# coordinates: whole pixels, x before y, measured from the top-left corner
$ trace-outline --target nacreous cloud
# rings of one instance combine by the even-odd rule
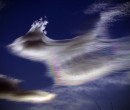
[[[38,90],[24,90],[19,88],[18,85],[21,81],[20,80],[5,76],[6,75],[0,75],[0,99],[4,99],[12,101],[21,102],[37,103],[45,103],[50,101],[55,98],[56,95],[52,93],[47,92]]]
[[[112,7],[108,5],[107,4],[103,5],[102,10],[100,8],[98,12],[102,11],[104,11],[100,13],[100,17],[99,21],[95,24],[95,28],[93,29],[89,32],[79,36],[72,39],[64,40],[55,40],[51,39],[48,37],[46,35],[45,27],[48,22],[41,19],[39,21],[35,21],[32,25],[28,32],[24,35],[15,40],[12,44],[8,45],[8,47],[12,53],[19,56],[27,59],[46,63],[48,66],[49,72],[50,70],[49,75],[53,77],[56,85],[78,85],[97,79],[114,72],[115,71],[121,70],[123,69],[130,68],[130,37],[118,39],[115,40],[109,39],[109,32],[108,34],[107,29],[108,23],[109,23],[113,22],[118,16],[118,19],[127,14],[125,13],[124,15],[125,10],[129,11],[130,3],[128,3],[121,5],[117,5],[117,7]],[[108,9],[108,10],[103,9],[106,5]],[[105,34],[105,39],[104,37]],[[99,36],[101,37],[96,37]]]

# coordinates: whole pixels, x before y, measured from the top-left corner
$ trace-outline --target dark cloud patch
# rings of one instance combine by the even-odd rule
[[[7,0],[0,0],[0,10],[1,10],[6,6],[7,2]]]
[[[20,80],[5,76],[6,75],[0,75],[0,99],[4,99],[12,101],[21,102],[37,103],[42,103],[47,102],[51,100],[55,97],[55,94],[52,94],[44,91],[38,90],[26,90],[19,88],[19,83],[21,82]]]
[[[5,93],[11,91],[11,92],[19,90],[18,89],[18,85],[21,81],[17,79],[10,78],[4,75],[0,75],[0,93]]]

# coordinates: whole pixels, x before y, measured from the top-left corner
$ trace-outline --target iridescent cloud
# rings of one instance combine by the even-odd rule
[[[8,47],[11,51],[13,53],[18,56],[26,58],[33,61],[38,61],[47,64],[49,70],[48,75],[52,76],[54,78],[55,84],[56,85],[79,85],[102,77],[114,72],[114,71],[121,70],[128,68],[129,68],[130,62],[130,37],[127,37],[119,39],[114,40],[109,38],[109,33],[107,29],[109,23],[114,22],[116,17],[121,18],[122,16],[129,15],[130,10],[129,9],[130,3],[125,3],[125,4],[114,7],[107,5],[102,4],[102,9],[96,8],[99,9],[100,15],[100,17],[99,21],[95,24],[95,28],[94,28],[89,32],[79,36],[72,39],[62,40],[55,40],[51,39],[46,35],[45,26],[47,25],[48,21],[44,21],[41,19],[37,21],[34,22],[28,32],[24,35],[15,40],[12,44],[8,45]],[[108,9],[108,10],[103,9],[106,5]],[[97,4],[95,7],[98,6]],[[91,13],[95,13],[95,10],[94,12]]]

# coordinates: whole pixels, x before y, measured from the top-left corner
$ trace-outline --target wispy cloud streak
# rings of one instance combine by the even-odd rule
[[[104,3],[100,3],[91,5],[91,6],[83,12],[86,14],[93,14],[98,13],[100,15],[99,19],[100,20],[96,23],[95,28],[93,31],[94,34],[98,36],[104,37],[108,38],[106,37],[110,37],[109,33],[109,29],[108,28],[113,22],[121,20],[122,17],[128,15],[126,16],[130,15],[130,2],[125,2],[127,3],[120,4],[116,4],[116,6],[112,4]]]

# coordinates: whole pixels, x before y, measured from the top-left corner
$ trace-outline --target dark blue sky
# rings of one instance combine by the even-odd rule
[[[42,17],[47,16],[47,18],[49,22],[46,29],[48,33],[47,35],[51,38],[56,39],[68,39],[73,37],[81,33],[82,31],[93,28],[95,21],[99,19],[99,15],[95,14],[96,15],[91,15],[85,16],[84,11],[90,4],[95,3],[102,2],[99,0],[3,0],[5,4],[4,9],[3,7],[0,11],[0,73],[3,74],[11,76],[16,78],[21,79],[24,81],[21,86],[24,88],[29,89],[43,89],[53,84],[53,80],[45,75],[47,71],[46,66],[40,63],[36,62],[32,62],[28,60],[18,57],[9,53],[6,47],[9,44],[15,39],[19,37],[28,31],[32,23],[36,20]],[[130,20],[130,15],[129,17],[123,18],[123,20],[119,22],[115,23],[115,25],[111,25],[110,32],[114,39],[115,38],[126,36],[129,34]],[[120,94],[124,94],[118,99],[122,100],[121,99],[125,100],[124,105],[126,104],[128,107],[129,103],[127,97],[129,98],[128,92],[130,92],[130,89],[126,88],[125,90],[120,90]],[[14,106],[14,110],[20,110],[19,105],[24,107],[27,104],[21,104],[21,105],[17,103],[8,102],[9,106]],[[113,4],[121,3],[122,1],[124,2],[127,0],[114,0]],[[5,107],[7,102],[4,102],[0,101],[0,107]],[[104,96],[95,96],[102,99],[103,101]],[[130,108],[128,109],[123,109],[123,107],[119,110],[129,110]],[[112,99],[112,96],[106,98],[111,99]],[[109,93],[105,92],[105,96]],[[116,95],[117,94],[113,92],[113,94],[115,94]],[[113,110],[117,110],[116,108]],[[119,97],[119,95],[116,96]]]

